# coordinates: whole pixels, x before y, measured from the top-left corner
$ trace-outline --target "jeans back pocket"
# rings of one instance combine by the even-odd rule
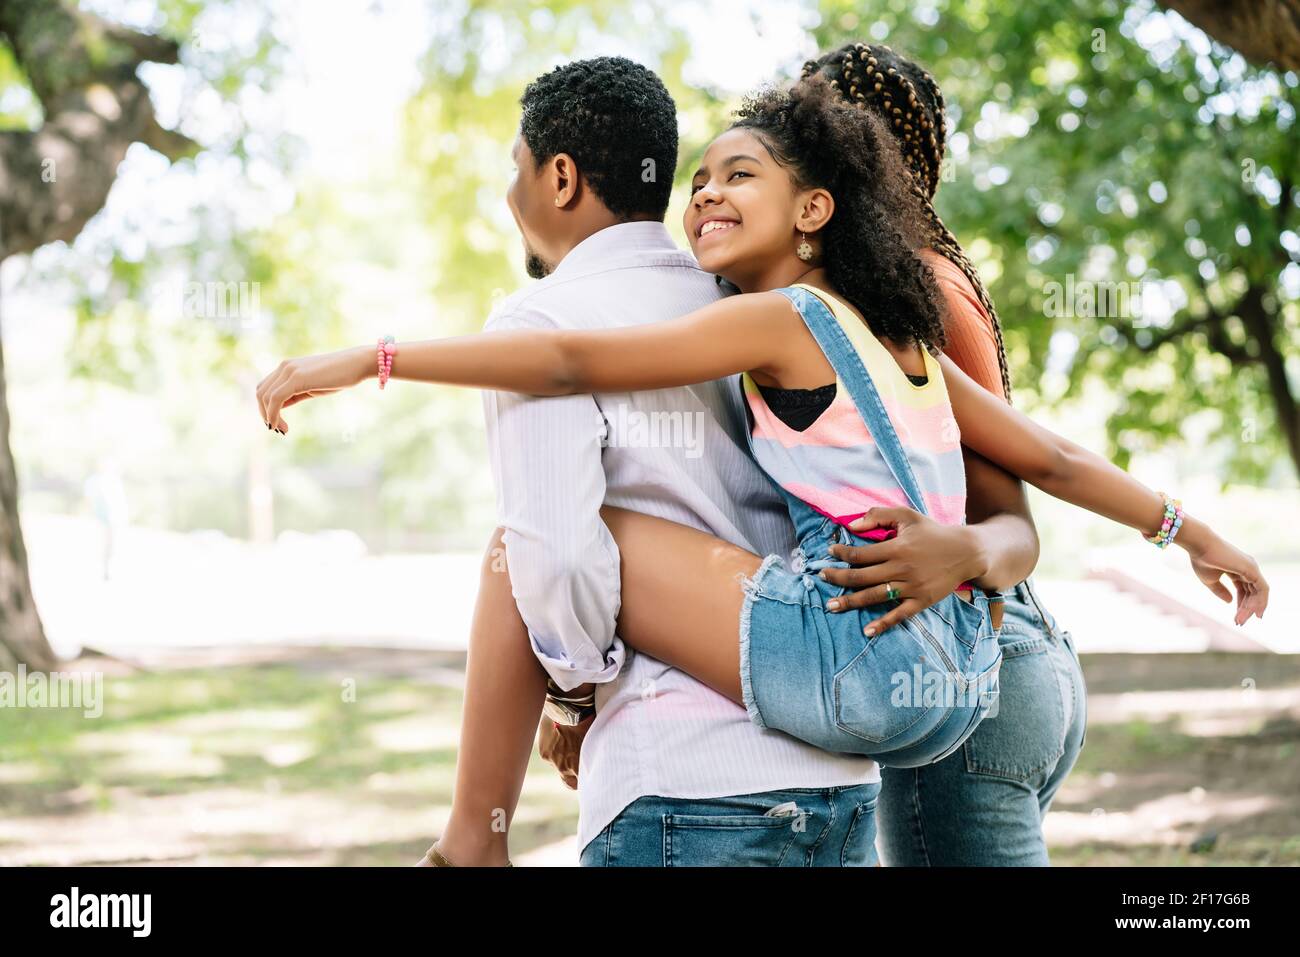
[[[834,677],[834,706],[836,726],[848,734],[872,743],[898,747],[921,738],[939,724],[951,708],[952,682],[964,684],[963,678],[937,640],[914,616],[868,640],[865,648]]]
[[[976,600],[968,602],[960,597],[954,591],[932,606],[932,611],[946,623],[955,637],[968,649],[973,650],[979,641],[993,631],[988,609],[987,601],[982,595]]]
[[[1041,782],[1063,755],[1066,732],[1065,703],[1057,668],[1047,640],[1041,636],[1001,642],[1002,662],[998,685],[997,710],[986,717],[965,744],[966,766],[970,773],[1005,779],[1021,783]]]
[[[799,833],[807,828],[807,814],[776,816],[756,814],[701,815],[671,813],[664,816],[664,862],[669,867],[698,866],[714,867],[727,866],[781,866],[789,862],[787,856]]]

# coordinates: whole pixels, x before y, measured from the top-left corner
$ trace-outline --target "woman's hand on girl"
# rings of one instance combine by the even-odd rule
[[[821,578],[854,591],[826,603],[829,611],[840,612],[889,602],[892,587],[900,604],[870,625],[868,634],[878,634],[943,599],[962,583],[979,577],[983,572],[983,553],[967,526],[943,525],[911,508],[874,508],[848,526],[858,536],[874,529],[894,529],[896,536],[867,546],[831,545],[831,556],[855,567],[824,569]]]
[[[378,373],[374,347],[364,346],[334,352],[285,360],[258,384],[256,394],[264,423],[285,435],[289,428],[281,416],[282,410],[301,401],[355,386],[365,379]]]

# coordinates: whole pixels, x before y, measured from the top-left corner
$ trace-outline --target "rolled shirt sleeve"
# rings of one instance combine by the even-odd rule
[[[497,506],[515,602],[527,627],[533,651],[555,682],[566,691],[588,682],[609,682],[619,675],[626,650],[614,630],[621,602],[619,551],[600,515],[607,485],[601,458],[606,425],[597,402],[589,395],[538,398],[503,392],[484,391],[483,398],[489,448],[497,492]],[[493,314],[485,329],[546,328],[556,325],[545,316],[516,308]]]

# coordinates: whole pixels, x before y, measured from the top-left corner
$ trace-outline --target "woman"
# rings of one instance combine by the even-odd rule
[[[403,345],[392,365],[402,378],[550,395],[670,387],[745,372],[755,457],[782,488],[810,559],[829,566],[831,543],[864,543],[860,515],[904,491],[914,507],[947,523],[964,521],[964,485],[951,417],[972,449],[1057,495],[1151,534],[1163,545],[1177,537],[1207,582],[1227,571],[1238,588],[1239,621],[1264,610],[1268,590],[1253,560],[1112,466],[1039,428],[973,384],[951,362],[927,352],[943,341],[943,324],[933,279],[914,254],[922,238],[920,213],[879,119],[841,104],[824,81],[811,80],[792,93],[770,93],[749,103],[737,124],[709,146],[684,221],[700,265],[732,281],[743,293],[667,323],[597,332],[509,332]],[[883,701],[900,660],[964,653],[957,670],[975,663],[978,677],[994,670],[988,614],[979,598],[949,599],[895,628],[878,628],[890,605],[848,609],[840,589],[806,571],[803,575],[684,526],[616,509],[603,510],[618,543],[625,575],[619,631],[630,645],[695,676],[747,708],[753,719],[829,749],[902,755],[902,763],[959,746],[987,704],[983,699],[967,710]],[[372,347],[285,362],[257,388],[267,424],[283,429],[282,409],[296,401],[355,384],[371,375]],[[787,424],[764,395],[835,389],[831,407],[805,430]],[[505,741],[498,753],[526,757],[527,747]],[[467,703],[467,721],[484,714],[483,703]],[[519,695],[504,684],[496,690],[504,704]],[[926,721],[924,738],[906,737]],[[517,791],[495,806],[513,806]]]
[[[958,753],[941,762],[916,769],[882,769],[882,791],[878,811],[881,856],[888,866],[1046,865],[1049,861],[1041,821],[1081,750],[1086,734],[1086,688],[1073,641],[1044,608],[1028,579],[1008,594],[1000,639],[1004,657],[997,719],[983,723]],[[885,46],[851,43],[805,64],[802,77],[825,76],[846,100],[885,119],[901,149],[912,186],[927,215],[929,248],[924,255],[944,291],[947,312],[945,352],[972,380],[1000,398],[1010,399],[1010,383],[999,318],[977,272],[933,208],[945,148],[946,118],[942,93],[932,77],[915,63]],[[852,585],[852,577],[841,575],[839,582]]]

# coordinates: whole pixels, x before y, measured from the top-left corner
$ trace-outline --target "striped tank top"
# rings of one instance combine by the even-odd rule
[[[753,416],[752,445],[756,460],[781,488],[839,524],[847,525],[873,507],[911,507],[906,495],[891,473],[843,380],[837,376],[835,400],[805,431],[794,431],[771,411],[754,380],[746,372],[742,376],[745,397]],[[805,284],[795,284],[823,301],[847,336],[875,386],[912,467],[930,517],[941,524],[965,524],[966,483],[958,430],[939,363],[927,350],[922,350],[928,380],[923,386],[910,381],[893,356],[860,319],[829,293]],[[876,539],[892,536],[892,530],[876,529],[863,537]]]

